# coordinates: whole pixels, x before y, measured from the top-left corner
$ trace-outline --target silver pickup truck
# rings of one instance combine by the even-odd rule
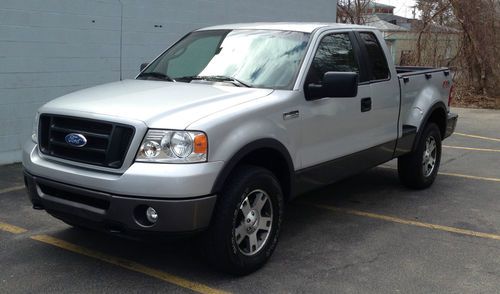
[[[136,79],[116,82],[78,91],[48,102],[36,114],[32,138],[24,145],[23,158],[25,181],[34,209],[41,209],[71,225],[105,230],[125,234],[156,233],[161,235],[198,232],[207,259],[218,268],[236,274],[244,274],[256,270],[268,260],[276,246],[284,213],[284,203],[296,196],[396,158],[401,182],[411,188],[421,189],[430,186],[436,178],[441,158],[441,141],[454,131],[458,116],[449,112],[452,82],[449,69],[395,67],[380,33],[372,27],[323,23],[252,23],[215,26],[196,30],[186,35],[142,69]]]

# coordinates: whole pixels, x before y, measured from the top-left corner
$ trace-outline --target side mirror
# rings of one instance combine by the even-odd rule
[[[326,72],[323,77],[321,85],[315,84],[308,84],[306,89],[307,95],[308,100],[312,100],[317,99],[328,97],[341,97],[346,98],[353,97],[357,96],[358,88],[358,74],[354,72]]]
[[[145,68],[150,64],[148,63],[142,63],[140,66],[140,71],[142,72],[144,69]]]

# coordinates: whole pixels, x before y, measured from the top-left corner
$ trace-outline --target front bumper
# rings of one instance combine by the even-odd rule
[[[214,183],[223,165],[223,162],[211,162],[191,164],[172,164],[134,163],[122,173],[90,169],[77,163],[62,163],[40,154],[36,144],[29,140],[23,147],[23,164],[25,172],[25,181],[32,202],[35,208],[42,208],[52,215],[69,223],[92,228],[129,232],[188,232],[201,230],[209,225],[216,198],[211,192]],[[159,213],[158,221],[152,225],[144,222],[145,210],[151,206]]]
[[[68,223],[96,229],[100,229],[127,234],[142,233],[146,232],[177,233],[198,231],[204,229],[209,225],[216,199],[215,195],[186,199],[164,199],[144,197],[134,197],[112,194],[88,189],[51,180],[33,175],[25,171],[24,176],[29,196],[34,208],[43,209],[54,216]],[[152,207],[158,212],[158,220],[154,224],[145,222],[145,211],[146,207]]]
[[[448,113],[447,118],[446,126],[446,130],[444,138],[451,136],[451,135],[455,130],[458,118],[458,115],[453,113]]]

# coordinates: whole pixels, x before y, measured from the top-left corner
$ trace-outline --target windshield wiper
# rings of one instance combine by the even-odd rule
[[[171,78],[167,75],[163,73],[157,72],[143,72],[137,77],[140,78],[146,78],[151,77],[162,80],[175,82],[177,81]]]
[[[231,82],[237,86],[241,86],[251,88],[252,86],[238,79],[232,77],[220,75],[215,75],[211,76],[188,76],[177,78],[175,79],[180,80],[190,80],[188,81],[197,80],[217,81],[224,82]]]

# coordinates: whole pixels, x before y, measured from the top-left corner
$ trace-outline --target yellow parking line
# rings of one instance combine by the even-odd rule
[[[144,274],[193,291],[200,293],[214,294],[225,293],[229,293],[227,292],[209,287],[200,283],[195,282],[164,272],[148,267],[132,261],[112,256],[77,245],[70,243],[69,242],[46,235],[36,235],[31,237],[31,239],[35,240],[54,246],[79,254],[103,261],[126,269]]]
[[[496,138],[482,136],[467,134],[455,132],[454,134],[462,136],[474,138],[488,140],[500,142],[500,139]]]
[[[479,148],[466,147],[460,146],[456,146],[444,145],[442,146],[446,148],[457,149],[469,150],[476,151],[493,152],[500,152],[500,150],[499,149],[495,149]]]
[[[468,175],[455,173],[442,172],[438,172],[439,175],[443,175],[448,176],[458,177],[470,179],[487,181],[500,182],[500,178],[483,177],[479,176]],[[398,169],[393,167],[381,165],[380,164],[379,168],[394,170],[396,170]]]
[[[377,219],[386,221],[396,223],[420,227],[436,230],[449,232],[464,235],[475,237],[497,240],[500,240],[500,235],[480,232],[452,227],[428,223],[415,221],[396,217],[361,211],[331,206],[306,202],[301,202],[301,203],[318,208],[325,209],[330,211],[343,213]]]
[[[27,232],[27,230],[23,228],[5,223],[1,222],[0,223],[0,230],[3,231],[15,234],[19,234]]]
[[[454,173],[440,172],[438,174],[442,175],[458,177],[477,180],[491,181],[496,182],[500,182],[500,178],[496,178],[484,177],[468,175]]]
[[[15,186],[3,189],[0,189],[0,194],[1,194],[14,191],[21,190],[25,188],[25,186],[23,185],[21,186]]]
[[[69,242],[46,235],[36,235],[29,238],[76,253],[100,260],[117,266],[153,277],[199,293],[210,294],[219,294],[230,293],[224,291],[212,288],[202,284],[178,277],[174,275],[151,268],[132,261],[116,257],[88,249],[84,247],[70,243]],[[3,231],[15,234],[21,234],[27,232],[27,230],[17,226],[2,222],[0,222],[0,231]]]

